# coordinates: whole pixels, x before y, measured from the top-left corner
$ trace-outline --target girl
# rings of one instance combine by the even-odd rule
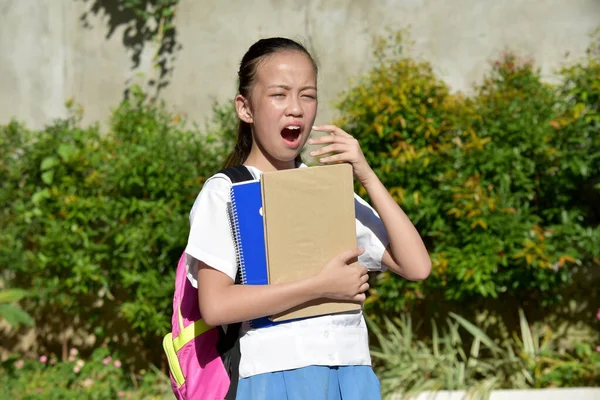
[[[325,265],[319,274],[300,281],[278,285],[248,286],[234,284],[237,268],[233,242],[228,225],[227,208],[231,183],[223,174],[216,174],[206,181],[193,206],[190,217],[191,227],[186,253],[188,258],[188,278],[198,288],[200,309],[206,323],[215,326],[235,323],[278,313],[317,298],[365,300],[369,270],[382,270],[387,268],[406,279],[415,280],[425,279],[430,271],[430,259],[421,238],[408,218],[392,198],[366,161],[357,140],[336,126],[329,125],[313,126],[317,108],[317,66],[303,45],[284,38],[261,39],[250,47],[241,62],[239,73],[239,92],[235,99],[239,125],[237,144],[226,165],[244,164],[256,178],[263,172],[303,167],[299,155],[312,129],[330,134],[308,142],[325,146],[310,154],[317,158],[326,153],[334,154],[320,159],[323,164],[341,162],[351,163],[356,179],[363,185],[372,200],[374,209],[355,194],[357,235],[360,248],[343,253]],[[312,318],[253,330],[244,321],[240,334],[241,358],[239,368],[238,399],[380,399],[380,385],[371,367],[366,324],[360,311]],[[358,255],[359,265],[346,263]]]

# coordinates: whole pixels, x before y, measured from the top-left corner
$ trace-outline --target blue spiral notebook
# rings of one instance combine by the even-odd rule
[[[253,180],[233,184],[231,190],[231,219],[233,235],[235,243],[242,284],[247,285],[263,285],[268,284],[268,273],[265,243],[264,224],[262,213],[262,201],[261,184],[259,180]],[[260,328],[276,324],[267,317],[251,320],[250,325],[254,328]]]

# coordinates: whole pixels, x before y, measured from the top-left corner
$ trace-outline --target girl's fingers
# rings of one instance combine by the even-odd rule
[[[336,136],[348,137],[352,137],[350,135],[340,128],[334,125],[324,124],[326,125],[317,125],[313,126],[313,130],[317,131],[328,132]]]
[[[336,152],[343,152],[348,151],[347,147],[343,144],[339,143],[335,143],[323,147],[310,153],[310,156],[314,157],[329,153]]]
[[[323,163],[327,163],[344,162],[349,161],[348,158],[347,153],[340,153],[342,154],[338,154],[321,158],[320,160],[319,158],[319,162]]]
[[[320,137],[312,138],[307,141],[307,144],[312,145],[324,144],[337,143],[349,143],[349,138],[342,136],[329,135],[325,135]]]
[[[353,298],[354,301],[363,302],[366,300],[366,295],[363,293],[362,293],[355,295]]]

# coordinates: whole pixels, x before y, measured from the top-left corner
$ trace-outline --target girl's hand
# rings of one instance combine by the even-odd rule
[[[368,278],[368,271],[366,267],[359,265],[356,261],[357,257],[363,253],[365,249],[354,249],[340,254],[327,263],[319,273],[314,278],[317,292],[319,297],[341,300],[363,302],[366,297],[365,292],[369,289]]]
[[[331,153],[336,153],[319,159],[319,162],[326,164],[342,162],[346,162],[352,165],[355,177],[364,185],[375,175],[365,158],[359,143],[356,139],[337,126],[331,125],[319,125],[313,126],[313,130],[331,133],[328,135],[311,139],[306,143],[313,145],[324,144],[327,145],[309,154],[313,157],[318,157],[324,154]]]

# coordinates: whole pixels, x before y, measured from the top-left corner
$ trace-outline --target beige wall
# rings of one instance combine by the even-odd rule
[[[589,35],[600,22],[600,1],[596,0],[320,0],[258,0],[254,1],[182,0],[176,12],[177,39],[182,48],[175,53],[170,83],[160,94],[173,110],[185,113],[192,120],[202,123],[210,113],[212,100],[224,101],[234,96],[237,65],[247,47],[258,38],[273,35],[282,35],[303,40],[318,59],[321,68],[320,83],[321,110],[316,122],[326,122],[332,115],[331,100],[346,87],[348,79],[367,69],[371,60],[371,35],[383,32],[386,25],[396,28],[410,27],[416,53],[432,61],[438,74],[456,90],[467,90],[488,68],[488,61],[508,46],[536,59],[546,77],[551,78],[552,70],[565,61],[564,54],[570,52],[570,60],[582,55],[589,41]],[[100,10],[96,14],[91,7],[100,0],[0,0],[0,124],[14,117],[36,128],[65,113],[64,101],[71,96],[85,108],[85,121],[105,121],[112,107],[118,104],[129,81],[135,81],[138,73],[153,74],[151,59],[154,49],[151,43],[145,43],[139,67],[132,69],[131,50],[122,43],[126,26]],[[116,30],[109,34],[112,21]]]

